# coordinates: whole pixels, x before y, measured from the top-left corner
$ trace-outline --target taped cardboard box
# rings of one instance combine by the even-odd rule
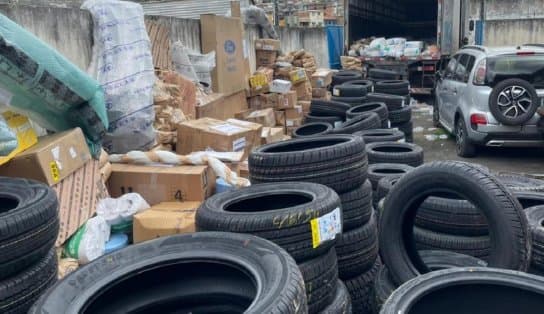
[[[302,108],[303,113],[309,113],[310,111],[311,105],[311,101],[299,101],[297,102]]]
[[[256,50],[256,67],[271,67],[275,64],[278,54],[278,52],[276,51]]]
[[[196,108],[196,114],[198,119],[206,117],[215,119],[224,120],[231,118],[234,118],[236,113],[248,109],[248,104],[244,90],[227,95],[221,94],[215,94],[210,97],[211,101],[204,103],[200,103]]]
[[[254,111],[248,114],[245,120],[256,123],[260,124],[265,127],[272,127],[276,126],[276,121],[274,111],[272,108],[268,108],[266,109],[265,109]]]
[[[266,76],[267,80],[268,83],[272,82],[274,78],[274,70],[270,67],[258,67],[257,71],[255,72],[263,74]]]
[[[300,83],[292,86],[292,90],[296,91],[298,100],[303,100],[310,101],[311,99],[312,93],[312,89],[311,85],[309,81],[305,81],[305,82]]]
[[[239,175],[244,178],[249,179],[249,170],[248,161],[246,160],[239,164]]]
[[[196,211],[202,202],[163,202],[153,206],[146,211],[136,214],[133,219],[133,239],[134,243],[139,243],[161,237],[177,234],[192,233],[196,231],[195,226],[195,217]]]
[[[246,156],[251,151],[253,143],[251,139],[254,137],[252,130],[228,123],[224,121],[210,118],[203,118],[198,120],[186,121],[178,126],[178,142],[176,146],[177,153],[183,155],[189,154],[193,152],[204,151],[211,149],[220,152],[235,152],[244,151]]]
[[[278,142],[282,140],[284,135],[284,128],[271,128],[265,127],[262,129],[261,138],[261,144],[263,145]]]
[[[209,14],[200,15],[201,29],[202,53],[216,52],[216,66],[212,73],[212,83],[214,91],[229,94],[243,90],[248,88],[246,68],[244,63],[243,40],[239,18],[226,17]]]
[[[235,119],[227,119],[226,122],[235,125],[252,130],[253,131],[248,138],[248,142],[253,142],[253,147],[257,147],[260,146],[260,138],[259,134],[261,134],[263,127],[261,124]]]
[[[317,69],[311,76],[310,80],[313,88],[326,88],[333,83],[332,82],[333,71],[328,69]]]
[[[276,126],[285,126],[285,112],[283,111],[274,111],[276,122]]]
[[[255,41],[255,50],[276,51],[280,51],[281,49],[281,42],[280,40],[270,39],[258,39],[256,40]]]
[[[269,92],[269,85],[266,74],[261,73],[256,73],[250,77],[249,80],[250,90],[250,94],[249,92],[250,97]]]
[[[124,194],[134,192],[138,193],[151,205],[155,205],[162,202],[175,201],[203,201],[213,194],[215,185],[215,175],[209,166],[177,166],[173,167],[159,166],[149,166],[122,164],[112,164],[112,172],[108,184],[108,188],[112,197],[119,197]]]
[[[298,68],[290,72],[289,76],[292,83],[295,84],[307,81],[308,79],[306,72],[303,68]]]
[[[253,110],[259,110],[269,108],[276,108],[284,104],[285,104],[285,96],[281,94],[273,93],[267,93],[269,94],[264,94],[249,98],[249,108]]]
[[[94,215],[98,201],[109,196],[108,192],[105,186],[100,173],[99,161],[90,159],[85,165],[74,172],[52,187],[57,196],[59,204],[59,211],[60,227],[55,246],[59,247],[69,238],[90,218]]]
[[[293,108],[285,110],[285,118],[288,119],[301,119],[303,116],[302,106],[298,105]]]
[[[325,88],[312,88],[312,97],[315,98],[319,99],[323,99],[327,97],[328,90]]]
[[[90,152],[81,129],[76,128],[70,130],[39,138],[38,143],[25,151],[19,154],[5,164],[0,167],[0,176],[19,177],[36,180],[46,183],[51,186],[59,182],[87,163],[91,158]]]

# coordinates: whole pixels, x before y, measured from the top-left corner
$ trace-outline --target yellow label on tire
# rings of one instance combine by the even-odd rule
[[[312,246],[314,249],[318,247],[319,246],[321,242],[320,239],[320,235],[318,223],[318,219],[316,218],[310,221],[311,226],[312,240]]]

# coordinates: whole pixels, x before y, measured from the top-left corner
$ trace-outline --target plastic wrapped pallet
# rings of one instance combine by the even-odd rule
[[[180,74],[195,82],[203,83],[210,87],[212,84],[211,71],[216,67],[215,60],[216,56],[215,51],[205,54],[201,54],[185,47],[182,43],[178,41],[173,46],[172,58],[173,58],[174,69]]]
[[[146,150],[152,148],[155,143],[155,134],[153,128],[154,115],[152,94],[155,78],[151,52],[151,46],[144,22],[143,10],[141,5],[131,2],[108,0],[89,0],[84,2],[82,8],[90,11],[94,21],[94,43],[92,61],[89,71],[96,77],[104,89],[107,112],[110,120],[109,128],[104,140],[104,148],[111,153],[122,153],[132,150]]]
[[[53,131],[62,131],[77,127],[82,129],[88,142],[91,152],[95,157],[99,156],[101,143],[108,123],[104,102],[104,94],[99,84],[60,54],[33,35],[0,13],[0,103],[10,106],[10,110],[20,112],[47,129]]]

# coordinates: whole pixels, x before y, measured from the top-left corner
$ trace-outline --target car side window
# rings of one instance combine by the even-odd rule
[[[455,70],[457,66],[458,62],[459,55],[456,55],[450,60],[446,68],[445,74],[445,78],[448,79],[454,79],[455,74]]]
[[[458,81],[462,82],[467,83],[471,72],[474,66],[475,62],[475,57],[467,54],[463,54],[459,60],[458,65],[456,69],[455,78]]]

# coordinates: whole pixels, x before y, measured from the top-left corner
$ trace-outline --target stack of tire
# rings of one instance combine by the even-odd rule
[[[391,70],[376,68],[370,68],[368,72],[368,78],[374,82],[382,81],[387,80],[397,80],[401,78],[401,75],[395,71]]]
[[[337,194],[331,189],[323,185],[305,182],[282,182],[256,185],[239,190],[229,191],[213,196],[204,202],[197,212],[196,219],[196,226],[199,231],[221,231],[252,234],[272,241],[287,251],[295,260],[298,265],[304,280],[309,313],[341,313],[349,307],[349,295],[342,284],[338,280],[338,264],[333,240],[326,240],[322,243],[315,243],[312,236],[316,231],[311,228],[311,220],[330,215],[340,217],[340,200]],[[343,301],[339,303],[335,302],[336,297]],[[267,159],[264,163],[272,161]]]
[[[59,230],[58,201],[55,192],[46,185],[35,181],[15,178],[0,177],[0,313],[26,313],[39,296],[57,280],[57,257],[54,246]]]
[[[410,104],[409,82],[400,80],[398,81],[389,80],[385,81],[380,81],[375,83],[374,92],[367,95],[367,100],[370,101],[381,102],[385,103],[389,111],[389,116],[388,116],[390,123],[389,127],[398,129],[404,133],[407,142],[413,142],[413,134],[412,111]]]
[[[292,257],[287,252],[270,241],[251,235],[220,232],[201,232],[165,237],[133,245],[107,255],[79,268],[60,281],[40,298],[29,311],[5,312],[1,313],[62,314],[85,313],[269,313],[302,314],[308,313],[306,297],[301,273]],[[19,289],[15,284],[9,289]]]
[[[407,281],[417,277],[422,273],[452,267],[478,267],[485,266],[515,270],[526,271],[529,265],[531,237],[523,209],[510,190],[501,180],[500,176],[496,177],[483,167],[460,162],[434,162],[417,168],[396,181],[385,200],[384,210],[380,219],[380,253],[386,268],[381,269],[375,284],[378,308],[388,297],[390,292]],[[488,217],[487,232],[495,236],[488,238],[487,261],[469,256],[470,250],[476,251],[475,247],[465,247],[463,252],[436,252],[440,250],[447,250],[447,247],[420,247],[416,230],[422,207],[438,190],[443,195],[462,195],[467,199],[462,202],[480,204],[481,217]],[[466,229],[455,225],[459,207],[446,207],[444,203],[440,203],[442,217],[449,217],[449,228],[455,227],[455,232]],[[403,285],[396,293],[407,293]]]
[[[343,279],[351,296],[354,313],[369,313],[370,305],[373,299],[371,294],[373,279],[379,267],[376,220],[372,210],[371,184],[367,180],[367,158],[364,141],[361,136],[347,135],[326,135],[318,137],[297,139],[261,146],[251,153],[249,160],[250,181],[254,184],[259,184],[271,182],[297,181],[318,183],[326,185],[337,192],[340,198],[343,220],[343,232],[337,239],[335,247],[338,258],[339,277]]]
[[[332,93],[333,95],[332,100],[342,102],[355,106],[360,105],[366,102],[367,100],[366,96],[369,92],[369,87],[372,87],[372,82],[368,81],[360,80],[356,80],[354,81],[349,81],[343,84],[334,86]]]

